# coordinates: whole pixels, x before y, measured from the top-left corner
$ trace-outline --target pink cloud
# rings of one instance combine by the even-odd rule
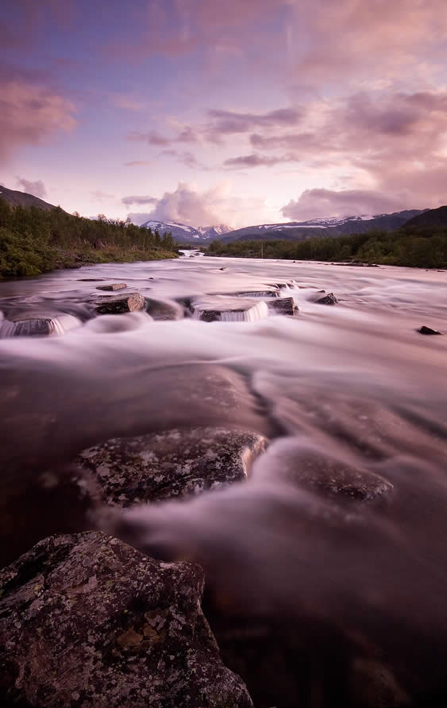
[[[37,145],[47,140],[51,136],[59,131],[68,132],[72,131],[76,125],[76,121],[73,116],[75,109],[73,104],[62,95],[43,83],[37,75],[34,79],[25,73],[15,73],[3,72],[0,76],[0,160],[6,160],[16,148],[25,145]]]
[[[39,198],[44,199],[46,196],[46,189],[44,184],[42,180],[32,181],[23,178],[17,177],[17,186],[25,192],[33,195]]]
[[[311,189],[304,191],[297,200],[292,200],[281,210],[284,217],[293,220],[303,221],[322,216],[344,217],[358,215],[373,215],[393,212],[416,206],[408,203],[408,197],[391,197],[382,192],[370,190],[343,190],[339,191],[326,189]]]

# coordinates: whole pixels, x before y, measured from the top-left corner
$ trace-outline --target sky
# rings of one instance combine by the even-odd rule
[[[447,202],[447,14],[444,0],[126,0],[3,0],[0,18],[0,185],[34,194],[73,213],[125,218],[141,223],[150,218],[202,226],[224,223],[233,228],[257,224],[438,207]]]

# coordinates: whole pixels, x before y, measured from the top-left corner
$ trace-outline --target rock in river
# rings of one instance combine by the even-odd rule
[[[81,465],[92,472],[108,503],[121,506],[126,506],[139,502],[157,501],[199,493],[208,489],[215,489],[244,479],[252,460],[265,449],[266,439],[258,434],[215,428],[195,428],[190,430],[172,430],[162,433],[130,438],[115,439],[82,452],[79,461]]]
[[[425,326],[421,326],[417,331],[421,334],[426,335],[441,335],[442,333],[429,327]]]
[[[71,314],[62,313],[57,315],[40,315],[35,313],[27,315],[22,313],[21,314],[7,319],[0,323],[0,338],[5,338],[17,336],[34,336],[61,335],[70,330],[80,325],[80,321]]]
[[[97,302],[95,309],[100,314],[119,314],[127,312],[132,312],[145,309],[145,298],[139,293],[126,293],[118,296],[105,299]]]
[[[114,283],[110,284],[101,286],[96,286],[96,289],[104,291],[115,291],[122,290],[127,288],[127,284],[123,283]]]
[[[207,322],[218,321],[252,321],[262,319],[268,316],[268,307],[264,301],[235,297],[217,296],[193,301],[191,304],[191,309],[194,319],[199,319]]]
[[[318,304],[330,305],[334,305],[337,304],[338,300],[337,299],[333,293],[329,293],[329,294],[314,301]]]
[[[155,561],[117,540],[98,533],[86,533],[70,536],[54,536],[43,540],[0,574],[0,705],[18,705],[38,708],[112,708],[252,708],[252,702],[241,679],[222,664],[217,645],[200,607],[203,584],[203,573],[199,566],[184,562],[173,564]]]
[[[267,302],[268,307],[271,312],[275,314],[280,314],[294,316],[292,315],[298,314],[299,310],[298,306],[295,303],[293,297],[279,297],[281,298],[276,298]]]

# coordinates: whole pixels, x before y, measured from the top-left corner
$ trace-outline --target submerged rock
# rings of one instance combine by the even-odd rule
[[[442,333],[429,327],[425,326],[421,326],[417,331],[419,333],[425,335],[441,335]]]
[[[29,315],[21,314],[2,321],[0,324],[0,338],[5,338],[17,336],[34,336],[61,335],[81,324],[77,317],[64,313],[56,315],[39,315],[34,313]]]
[[[127,284],[123,283],[112,283],[114,284],[110,284],[101,286],[97,286],[96,289],[104,291],[116,291],[120,290],[125,289],[127,288]]]
[[[215,428],[196,428],[189,430],[172,430],[158,434],[152,434],[138,437],[115,439],[84,451],[79,458],[79,463],[92,472],[108,504],[126,506],[139,502],[150,502],[197,494],[209,489],[215,489],[245,479],[252,460],[265,449],[266,439],[258,434]]]
[[[290,315],[292,316],[299,313],[299,309],[295,302],[293,297],[281,297],[268,302],[267,304],[270,311],[277,314]]]
[[[127,294],[105,299],[97,303],[95,309],[100,314],[120,314],[126,312],[132,312],[141,310],[145,308],[145,298],[139,293],[125,293]]]
[[[323,297],[316,300],[314,301],[318,304],[329,305],[334,305],[338,303],[337,299],[333,293],[329,293],[329,294]]]
[[[146,310],[154,320],[160,321],[158,320],[166,321],[183,319],[184,315],[184,308],[178,303],[172,300],[168,301],[158,300],[151,298],[146,298]]]
[[[155,561],[117,540],[98,533],[85,533],[80,535],[51,537],[42,541],[0,574],[0,705],[26,705],[35,708],[117,708],[128,706],[137,708],[252,708],[252,702],[241,679],[222,664],[217,645],[200,607],[203,584],[203,572],[199,566],[184,562],[172,564]]]
[[[264,301],[254,300],[246,300],[236,297],[215,296],[208,299],[195,300],[190,305],[193,317],[207,322],[218,321],[252,321],[262,319],[268,316],[268,307]]]
[[[280,470],[281,477],[289,482],[335,500],[358,502],[370,502],[392,492],[394,486],[382,477],[366,469],[354,465],[340,458],[328,455],[312,445],[303,443],[298,439],[287,438],[274,443],[265,455],[255,462],[253,470],[253,475],[264,476],[270,476],[273,470]]]

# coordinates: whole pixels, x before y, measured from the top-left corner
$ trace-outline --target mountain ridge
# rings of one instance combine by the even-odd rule
[[[12,206],[21,206],[27,208],[35,207],[49,211],[57,208],[57,207],[31,194],[16,190],[11,190],[0,184],[0,198],[4,199],[6,202]]]
[[[179,243],[195,243],[203,245],[217,238],[221,238],[226,233],[230,231],[230,227],[224,224],[220,224],[206,227],[195,227],[177,222],[166,222],[153,219],[140,224],[144,228],[150,228],[154,231],[156,230],[161,234],[170,232],[175,240]]]
[[[377,229],[391,231],[399,228],[405,224],[411,219],[429,210],[406,210],[387,214],[352,216],[342,218],[330,217],[319,217],[315,219],[301,222],[291,222],[280,224],[265,224],[247,227],[229,232],[220,239],[224,244],[237,240],[282,240],[301,241],[309,238],[347,235],[351,234],[364,233]]]

